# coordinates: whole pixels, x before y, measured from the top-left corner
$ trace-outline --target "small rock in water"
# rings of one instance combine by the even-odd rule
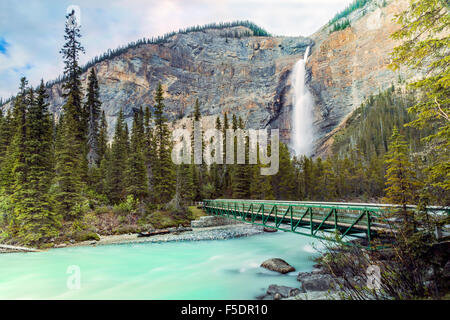
[[[273,298],[275,299],[273,300],[280,300],[281,299],[281,295],[278,293],[276,293]]]
[[[266,232],[277,232],[278,230],[274,228],[264,227],[263,231]]]
[[[285,261],[281,259],[277,258],[273,258],[265,261],[260,266],[269,270],[285,274],[289,272],[295,271],[295,268],[290,265]]]

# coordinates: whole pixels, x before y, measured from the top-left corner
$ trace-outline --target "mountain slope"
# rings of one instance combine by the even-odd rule
[[[394,0],[386,3],[382,0],[371,0],[363,7],[353,11],[340,20],[348,19],[350,26],[340,31],[330,33],[333,25],[325,26],[309,38],[293,37],[248,36],[254,32],[246,26],[207,29],[172,35],[162,43],[142,44],[128,49],[113,57],[94,64],[99,79],[100,93],[111,134],[118,111],[122,108],[130,125],[134,109],[153,105],[153,94],[158,83],[162,83],[166,93],[167,117],[178,127],[187,124],[192,113],[195,100],[199,99],[205,128],[213,126],[215,117],[225,112],[234,113],[242,117],[248,128],[280,128],[282,141],[289,143],[291,129],[292,99],[290,91],[290,75],[295,62],[302,57],[307,47],[312,46],[311,56],[308,62],[308,83],[315,98],[316,155],[328,154],[333,134],[350,113],[370,95],[388,87],[399,78],[399,74],[387,69],[390,51],[397,44],[388,36],[399,27],[392,20],[394,15],[406,8],[408,0]],[[61,85],[56,83],[49,89],[51,110],[58,115],[63,104]],[[87,72],[81,78],[85,86],[87,81]],[[409,76],[400,72],[403,79]]]
[[[341,31],[330,33],[332,26],[326,26],[310,37],[316,42],[316,44],[308,64],[311,70],[311,79],[310,86],[316,99],[316,124],[322,134],[317,142],[318,155],[329,154],[332,136],[345,121],[351,112],[357,108],[371,95],[388,88],[400,78],[407,79],[412,76],[404,70],[395,73],[387,68],[390,61],[390,52],[399,43],[390,39],[390,35],[400,27],[393,21],[395,15],[406,9],[408,5],[408,0],[380,1],[373,0],[341,20],[349,19],[351,26]]]

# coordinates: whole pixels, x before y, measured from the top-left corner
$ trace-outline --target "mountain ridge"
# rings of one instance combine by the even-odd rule
[[[252,30],[243,26],[178,33],[166,38],[164,42],[152,44],[140,44],[113,57],[93,64],[99,77],[100,95],[108,121],[111,136],[117,114],[122,107],[129,125],[136,109],[154,104],[152,96],[158,82],[161,82],[166,92],[167,115],[175,127],[185,126],[190,129],[188,122],[196,99],[199,99],[205,128],[212,127],[216,116],[222,116],[224,112],[235,113],[243,118],[248,128],[279,128],[282,142],[290,143],[292,96],[290,90],[290,75],[295,62],[302,57],[308,45],[312,48],[307,67],[307,83],[315,97],[315,118],[317,155],[327,155],[330,149],[323,147],[346,117],[371,94],[390,85],[399,76],[387,69],[389,52],[396,44],[388,37],[398,26],[392,22],[392,17],[406,7],[407,0],[396,0],[389,2],[373,0],[340,19],[350,19],[350,26],[341,31],[331,32],[332,24],[327,24],[309,37],[257,36],[248,36]],[[51,111],[58,116],[64,103],[61,85],[55,82],[49,90]],[[228,31],[246,36],[226,37]],[[86,71],[81,77],[84,87],[87,82]]]

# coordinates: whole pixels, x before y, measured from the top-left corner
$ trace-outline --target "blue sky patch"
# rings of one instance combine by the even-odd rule
[[[9,47],[9,43],[2,37],[0,37],[0,53],[5,54],[6,54],[7,50],[7,47]]]

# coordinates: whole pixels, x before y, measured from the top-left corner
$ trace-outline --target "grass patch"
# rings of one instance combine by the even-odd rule
[[[191,206],[189,207],[188,208],[189,213],[190,212],[192,220],[196,220],[200,218],[201,217],[206,215],[204,211],[196,206]]]
[[[152,224],[154,228],[159,229],[163,229],[171,227],[176,227],[180,225],[180,224],[184,226],[189,226],[191,221],[189,213],[173,213],[159,210],[154,212],[148,216],[147,220]]]

